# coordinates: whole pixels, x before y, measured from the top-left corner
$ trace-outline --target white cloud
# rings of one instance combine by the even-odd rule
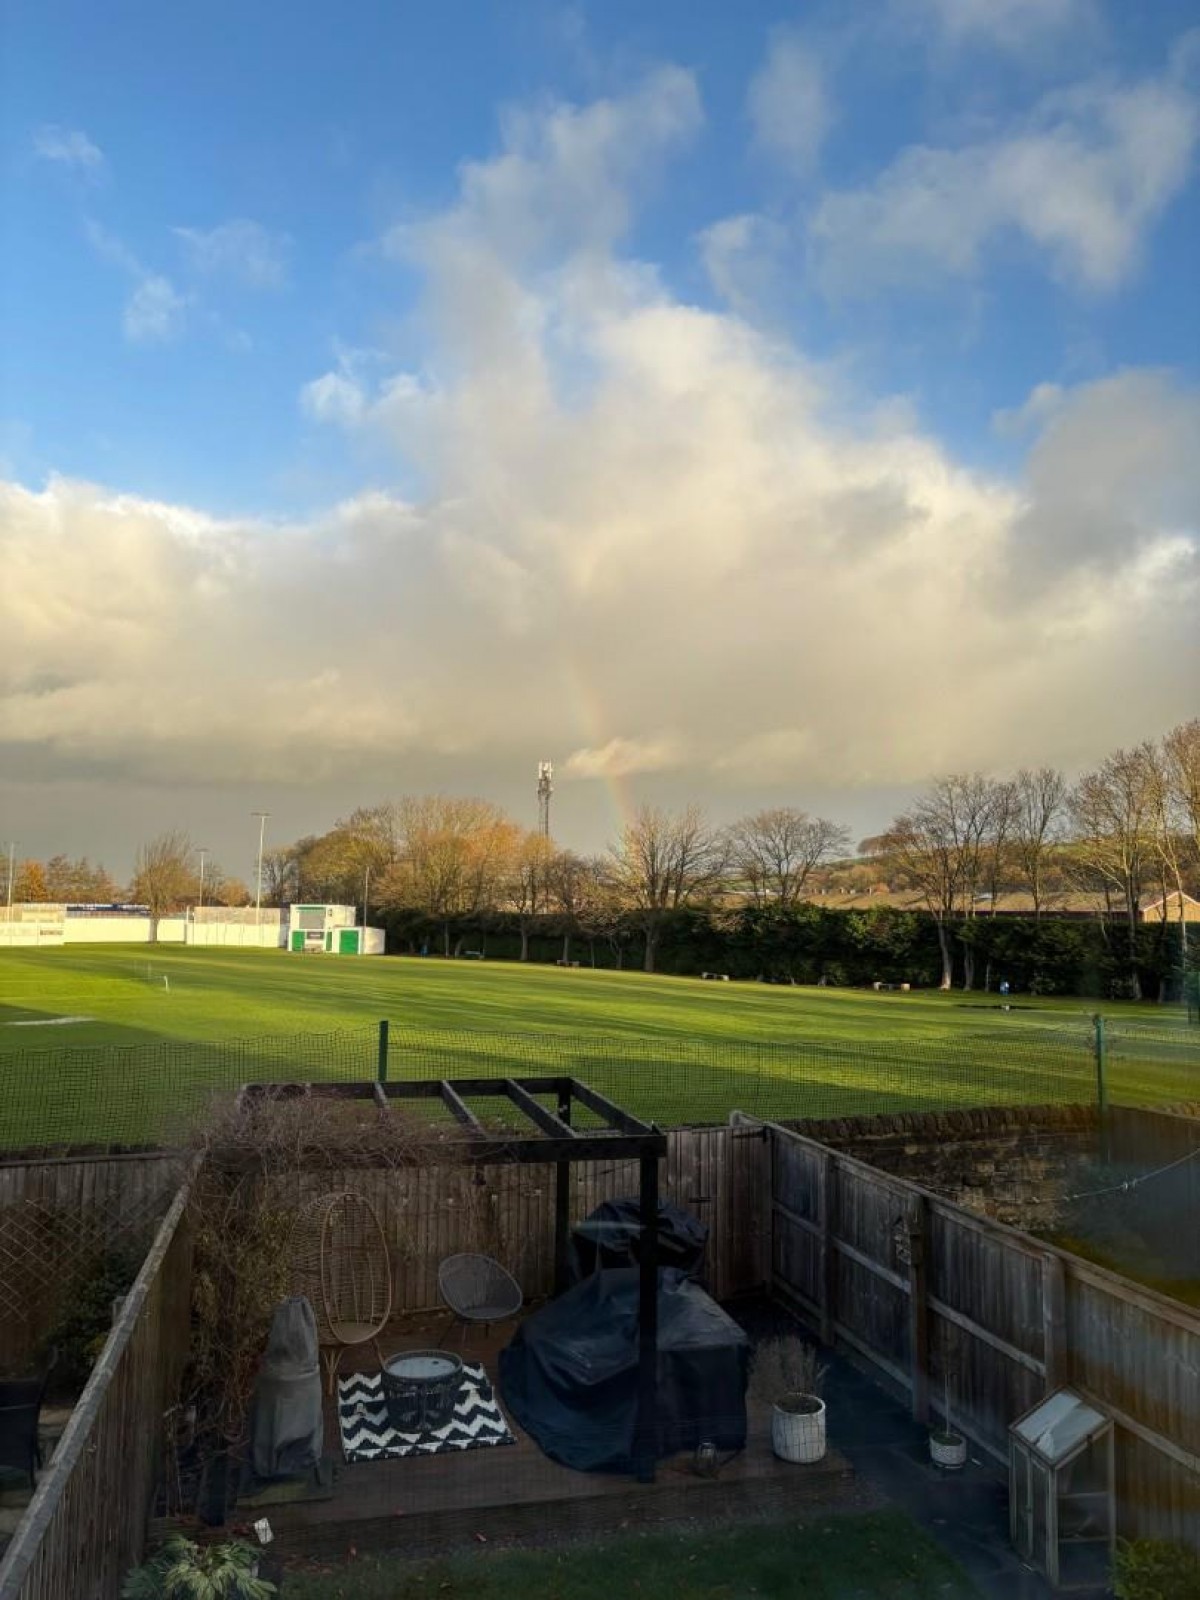
[[[176,291],[170,280],[160,274],[146,274],[129,297],[122,313],[122,327],[127,338],[136,343],[159,343],[171,341],[182,332],[188,301]]]
[[[809,176],[815,168],[832,119],[832,109],[825,81],[824,68],[815,53],[794,33],[782,30],[773,37],[765,64],[753,80],[748,93],[748,106],[758,144],[799,176]]]
[[[868,188],[827,194],[812,217],[810,237],[826,288],[854,292],[895,281],[934,284],[946,276],[978,272],[985,250],[1007,237],[1017,237],[1046,259],[1055,276],[1095,291],[1114,291],[1136,272],[1144,239],[1188,178],[1200,123],[1195,99],[1179,82],[1165,78],[1122,87],[1099,82],[1046,96],[1022,125],[957,148],[920,146],[908,147]]]
[[[125,337],[135,343],[168,343],[182,334],[191,300],[178,291],[170,279],[147,268],[121,238],[91,218],[84,222],[85,237],[98,256],[115,266],[135,281],[122,311],[122,326]]]
[[[1100,24],[1096,0],[900,0],[901,8],[924,26],[932,22],[949,42],[955,45],[983,44],[1023,54],[1048,39],[1061,40],[1065,34],[1090,36]]]
[[[57,125],[42,125],[33,135],[33,149],[37,157],[62,165],[92,177],[99,176],[105,166],[104,154],[83,131],[70,129]]]
[[[414,506],[374,493],[292,526],[230,521],[56,479],[38,495],[10,484],[0,498],[1,757],[14,770],[229,783],[244,778],[311,783],[332,773],[401,786],[449,751],[487,783],[522,760],[568,752],[571,774],[628,778],[668,804],[703,793],[738,809],[764,787],[907,783],[939,769],[1085,759],[1193,714],[1200,675],[1197,394],[1159,373],[1131,373],[1061,393],[1034,426],[1028,473],[1011,483],[965,466],[903,413],[855,420],[800,349],[672,297],[651,270],[618,254],[614,227],[636,202],[635,172],[623,155],[655,120],[647,98],[636,95],[599,116],[555,106],[512,147],[464,171],[462,195],[448,214],[409,228],[405,248],[428,268],[427,365],[419,378],[347,355],[307,392],[311,414],[384,438],[426,490]],[[677,115],[661,121],[657,157],[676,141]],[[599,171],[605,223],[585,203]]]
[[[362,420],[368,409],[367,395],[359,384],[343,373],[330,371],[304,385],[300,393],[301,409],[313,420],[351,425]]]
[[[656,738],[630,739],[615,737],[599,748],[580,748],[571,753],[565,764],[565,776],[583,779],[623,777],[641,773],[660,772],[681,766],[685,747],[677,737],[664,736]]]
[[[207,230],[179,227],[172,230],[184,245],[190,265],[198,272],[213,276],[224,276],[251,288],[274,289],[282,287],[286,281],[290,240],[286,234],[271,232],[258,222],[245,219],[235,219]]]
[[[782,263],[790,248],[788,231],[774,219],[755,213],[746,213],[721,219],[703,231],[698,240],[701,260],[713,288],[738,314],[753,317],[777,298],[782,286]]]

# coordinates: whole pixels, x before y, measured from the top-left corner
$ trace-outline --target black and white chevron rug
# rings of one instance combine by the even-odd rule
[[[338,1414],[343,1450],[347,1462],[400,1458],[501,1445],[515,1444],[482,1366],[464,1365],[463,1382],[452,1419],[441,1428],[414,1433],[400,1432],[390,1424],[383,1394],[381,1375],[366,1373],[339,1378]]]

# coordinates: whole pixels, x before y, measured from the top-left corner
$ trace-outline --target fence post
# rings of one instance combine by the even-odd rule
[[[1042,1300],[1044,1385],[1047,1395],[1069,1381],[1069,1348],[1067,1339],[1066,1278],[1063,1260],[1058,1255],[1047,1252],[1042,1259]]]
[[[1109,1160],[1107,1071],[1108,1057],[1105,1020],[1102,1014],[1096,1013],[1093,1017],[1097,1107],[1101,1158],[1106,1164]]]
[[[820,1336],[822,1344],[831,1350],[834,1346],[836,1335],[836,1315],[837,1259],[835,1249],[836,1204],[838,1175],[835,1157],[832,1152],[826,1151],[821,1154],[821,1185],[819,1261],[818,1265],[820,1284]]]
[[[387,1082],[388,1072],[389,1022],[385,1019],[380,1019],[378,1026],[378,1058],[377,1075],[379,1083],[383,1084]]]
[[[911,1413],[914,1421],[926,1425],[929,1420],[929,1344],[928,1257],[929,1216],[928,1203],[923,1194],[915,1197],[914,1208],[906,1219],[907,1237],[911,1390]]]

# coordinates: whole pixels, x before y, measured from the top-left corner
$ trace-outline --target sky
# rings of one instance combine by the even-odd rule
[[[935,773],[1053,763],[1072,772],[1200,712],[1200,33],[1192,0],[875,0],[787,5],[711,0],[504,5],[462,0],[179,6],[0,0],[0,834],[21,856],[88,855],[127,873],[139,840],[178,826],[245,877],[267,812],[269,845],[325,829],[350,808],[410,792],[482,793],[533,825],[538,761],[555,763],[554,832],[565,845],[599,850],[638,803],[702,802],[715,822],[790,803],[874,833]]]

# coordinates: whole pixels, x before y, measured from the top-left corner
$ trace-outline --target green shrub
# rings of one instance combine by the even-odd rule
[[[114,1302],[127,1293],[137,1274],[138,1260],[128,1252],[110,1251],[97,1257],[86,1272],[74,1281],[64,1308],[44,1341],[45,1351],[57,1347],[58,1357],[54,1373],[55,1388],[80,1389],[86,1381],[112,1327]]]
[[[1200,1594],[1200,1556],[1181,1544],[1164,1541],[1146,1539],[1119,1542],[1114,1567],[1113,1587],[1117,1600],[1195,1600]]]

